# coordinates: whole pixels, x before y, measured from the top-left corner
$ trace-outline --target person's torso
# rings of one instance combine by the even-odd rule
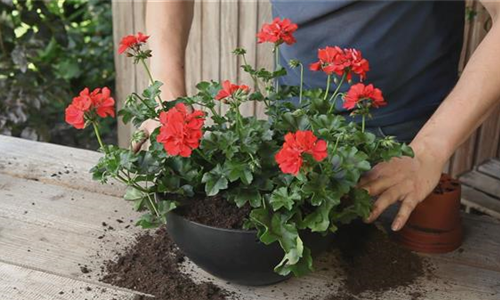
[[[370,68],[365,83],[372,83],[383,91],[388,106],[372,111],[371,126],[384,126],[427,115],[433,112],[455,84],[458,76],[458,64],[462,45],[465,10],[464,2],[460,1],[308,1],[289,1],[272,0],[274,16],[290,19],[300,27],[295,34],[297,43],[290,46],[284,45],[280,47],[281,60],[300,59],[306,67],[305,76],[305,86],[309,88],[325,87],[326,75],[321,72],[310,72],[307,67],[310,63],[317,61],[317,49],[327,46],[338,46],[359,49],[370,63]],[[282,84],[298,85],[300,78],[298,69],[288,69],[288,75],[282,79]],[[345,92],[347,85],[342,87]]]

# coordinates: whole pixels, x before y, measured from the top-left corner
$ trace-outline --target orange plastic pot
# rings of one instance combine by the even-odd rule
[[[460,212],[461,187],[459,182],[446,174],[442,174],[439,184],[429,196],[415,208],[406,224],[396,235],[396,240],[402,245],[414,251],[428,253],[443,253],[450,252],[458,248],[462,244],[463,234]]]

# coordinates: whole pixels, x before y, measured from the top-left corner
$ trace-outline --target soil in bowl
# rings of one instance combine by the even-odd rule
[[[251,207],[247,204],[240,208],[219,196],[209,197],[193,201],[188,206],[180,208],[175,212],[191,221],[214,227],[226,229],[241,229],[246,218],[247,219],[251,211]]]
[[[221,289],[210,282],[196,283],[187,275],[181,272],[180,267],[185,258],[169,237],[164,228],[159,228],[155,234],[146,233],[137,237],[135,242],[130,245],[119,257],[117,261],[109,261],[104,264],[104,271],[105,275],[101,279],[103,282],[153,295],[159,300],[222,300],[229,299],[230,293]]]

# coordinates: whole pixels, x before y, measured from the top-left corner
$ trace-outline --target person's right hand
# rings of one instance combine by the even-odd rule
[[[146,147],[149,143],[149,138],[151,134],[156,128],[160,126],[160,122],[150,119],[151,120],[147,120],[142,123],[138,130],[142,130],[144,133],[144,138],[140,141],[138,141],[132,144],[132,148],[134,152],[138,152],[144,144]]]

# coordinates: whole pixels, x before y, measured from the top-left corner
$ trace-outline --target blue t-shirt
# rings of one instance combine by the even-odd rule
[[[305,88],[326,87],[326,75],[322,72],[309,71],[309,64],[317,60],[317,49],[327,46],[336,46],[359,49],[370,63],[370,69],[364,82],[366,84],[372,83],[383,91],[387,106],[372,110],[373,118],[368,122],[368,126],[385,126],[419,118],[430,116],[455,85],[458,77],[458,67],[463,39],[463,33],[465,14],[465,5],[463,1],[345,1],[338,0],[324,1],[289,1],[272,0],[274,17],[289,18],[300,27],[295,33],[297,43],[290,46],[284,44],[280,47],[281,65],[292,59],[299,59],[305,66]],[[291,69],[287,67],[288,75],[280,80],[282,85],[299,85],[300,77],[299,69]],[[342,103],[338,102],[338,109],[347,114],[342,108]],[[349,85],[345,84],[341,90],[346,91]],[[359,80],[356,75],[353,80]]]

